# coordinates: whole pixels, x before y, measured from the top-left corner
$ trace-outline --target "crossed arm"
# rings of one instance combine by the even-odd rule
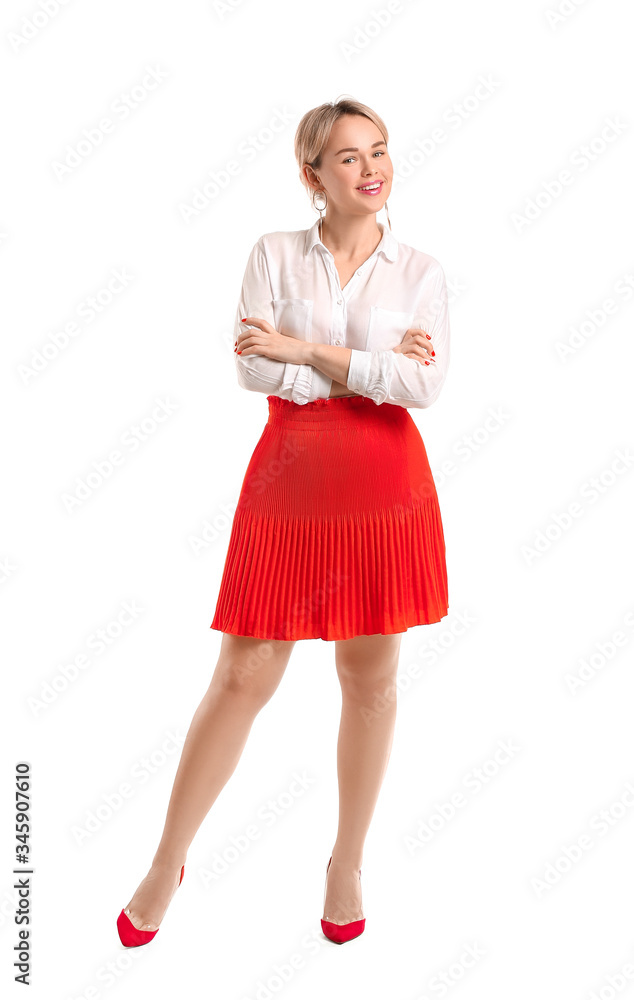
[[[244,317],[242,321],[256,328],[242,331],[237,336],[235,350],[241,356],[263,355],[278,361],[298,365],[307,365],[318,369],[323,375],[332,380],[329,397],[346,395],[359,394],[358,390],[348,385],[352,355],[352,348],[318,343],[306,342],[278,332],[268,321],[255,317]],[[431,357],[432,346],[429,336],[423,330],[409,330],[404,336],[398,350],[404,355],[413,359],[418,363],[435,364],[435,358]],[[423,341],[425,336],[429,343]]]
[[[339,346],[312,343],[304,345],[312,350],[306,352],[307,359],[305,363],[310,364],[332,379],[332,384],[329,397],[359,394],[353,390],[349,389],[347,383],[352,349]]]
[[[371,397],[378,406],[385,401],[408,407],[426,407],[435,401],[444,382],[449,361],[449,325],[445,279],[441,266],[434,267],[421,288],[414,314],[416,322],[425,329],[416,328],[405,331],[401,342],[391,349],[366,351],[333,345],[307,342],[279,332],[275,327],[274,296],[262,237],[253,247],[245,272],[235,323],[236,370],[239,383],[244,389],[278,395],[301,404],[320,398],[353,394]]]

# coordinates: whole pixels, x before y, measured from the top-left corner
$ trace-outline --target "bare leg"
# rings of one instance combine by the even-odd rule
[[[363,847],[387,767],[392,747],[397,704],[395,686],[402,633],[391,635],[362,636],[336,642],[336,666],[342,690],[342,709],[337,754],[339,790],[339,824],[326,885],[324,919],[340,924],[363,918],[359,873],[362,863]]]
[[[159,926],[176,889],[191,841],[218,795],[236,768],[255,718],[279,685],[294,646],[294,641],[268,640],[223,633],[219,658],[208,689],[194,714],[183,748],[168,806],[163,833],[150,870],[125,909],[131,921],[138,929],[153,930]]]

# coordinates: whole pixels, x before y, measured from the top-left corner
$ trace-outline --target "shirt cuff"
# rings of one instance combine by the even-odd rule
[[[332,384],[332,379],[326,376],[312,365],[301,365],[299,366],[289,366],[297,369],[292,384],[291,400],[301,405],[313,401],[318,398],[328,398]]]
[[[347,387],[352,390],[362,395],[366,394],[370,376],[372,357],[372,353],[355,349],[351,349],[351,353],[347,381]]]
[[[328,398],[332,387],[333,378],[327,376],[318,369],[313,366],[312,387],[310,397],[310,401],[320,398]]]

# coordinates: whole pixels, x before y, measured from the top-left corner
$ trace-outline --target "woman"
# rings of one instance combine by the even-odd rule
[[[269,418],[247,468],[233,522],[212,628],[223,632],[218,665],[189,729],[170,798],[164,830],[151,868],[117,921],[122,942],[131,947],[151,941],[183,876],[187,851],[194,835],[238,763],[255,717],[277,689],[297,639],[318,638],[335,641],[335,662],[343,694],[338,748],[339,826],[327,869],[322,927],[327,937],[341,944],[364,931],[360,878],[363,847],[391,751],[396,709],[396,678],[402,633],[412,626],[440,621],[448,612],[445,544],[437,496],[423,441],[408,410],[430,406],[445,381],[449,357],[449,326],[444,271],[435,259],[400,242],[375,217],[388,200],[393,174],[384,122],[373,110],[353,100],[343,99],[308,111],[299,124],[294,143],[300,176],[321,216],[308,231],[266,233],[253,247],[246,269],[236,321],[235,355],[239,385],[267,395]],[[367,712],[379,698],[381,711]]]

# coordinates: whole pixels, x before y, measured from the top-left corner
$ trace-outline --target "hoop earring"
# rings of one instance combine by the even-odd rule
[[[384,206],[388,223],[388,225],[391,232],[391,225],[387,204],[387,199]]]
[[[314,209],[318,211],[320,215],[319,220],[319,233],[320,241],[322,238],[322,229],[323,213],[327,206],[327,196],[325,191],[314,191],[312,197],[312,204]],[[324,200],[324,205],[316,205],[316,197],[322,195]]]

